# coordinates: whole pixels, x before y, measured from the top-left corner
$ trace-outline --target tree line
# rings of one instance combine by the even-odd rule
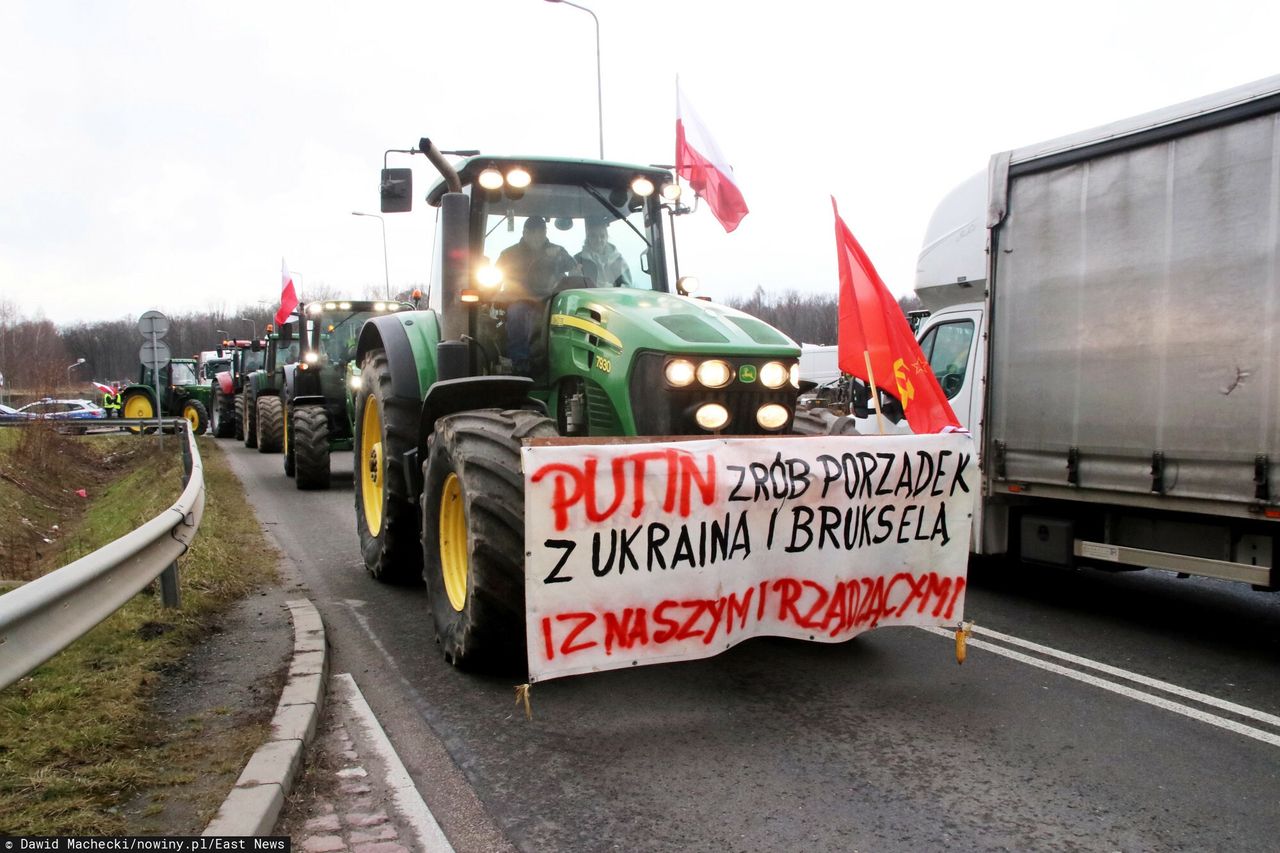
[[[7,397],[15,392],[32,397],[59,394],[93,396],[85,391],[91,379],[106,383],[136,381],[140,375],[139,350],[142,343],[135,316],[58,326],[46,319],[24,318],[12,302],[0,299],[0,375],[4,376],[0,395]],[[759,286],[750,296],[727,299],[727,304],[769,323],[798,342],[822,345],[836,344],[838,336],[838,304],[836,295],[803,294],[791,290],[772,296]],[[261,337],[275,309],[257,304],[228,310],[223,308],[170,316],[170,327],[165,338],[174,357],[191,357],[205,350],[215,349],[223,339]],[[921,307],[914,293],[898,301],[904,312]],[[334,298],[333,293],[311,294],[314,299]]]

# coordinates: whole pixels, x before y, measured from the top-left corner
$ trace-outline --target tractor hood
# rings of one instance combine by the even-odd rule
[[[736,309],[702,300],[660,292],[623,288],[596,288],[567,291],[557,296],[552,306],[551,329],[568,327],[586,332],[616,350],[652,349],[672,353],[791,357],[799,356],[800,346],[767,323]]]

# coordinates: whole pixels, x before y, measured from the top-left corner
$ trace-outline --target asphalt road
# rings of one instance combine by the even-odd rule
[[[801,851],[1038,850],[1274,850],[1280,827],[1280,597],[1235,585],[1148,572],[1116,574],[974,567],[966,612],[978,625],[966,664],[957,667],[950,638],[916,628],[883,628],[838,646],[758,638],[709,660],[574,677],[534,685],[532,721],[513,705],[513,681],[456,672],[438,655],[423,590],[382,586],[368,578],[361,565],[354,525],[350,453],[334,454],[331,492],[299,493],[282,472],[280,459],[222,441],[258,514],[293,561],[326,623],[334,650],[334,672],[351,672],[456,849]]]

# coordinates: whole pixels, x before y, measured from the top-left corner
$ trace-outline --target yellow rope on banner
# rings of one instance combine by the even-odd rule
[[[964,663],[967,653],[967,641],[970,635],[974,623],[971,619],[959,626],[955,634],[956,652],[957,663],[961,665]]]
[[[532,720],[532,714],[530,698],[531,684],[527,683],[515,686],[515,704],[519,705],[523,702],[524,709],[527,719]]]

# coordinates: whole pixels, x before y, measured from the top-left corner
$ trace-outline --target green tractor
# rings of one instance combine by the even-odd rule
[[[138,383],[128,385],[121,390],[122,418],[154,419],[158,412],[165,417],[181,416],[186,419],[195,434],[203,434],[209,427],[209,410],[212,394],[211,387],[199,380],[196,359],[175,359],[162,368],[159,375],[160,399],[157,406],[154,373],[149,367],[142,366]]]
[[[282,404],[284,469],[287,476],[293,477],[298,489],[327,489],[330,484],[330,456],[332,452],[352,449],[354,429],[354,393],[361,383],[355,359],[359,332],[366,320],[412,308],[400,302],[337,299],[313,302],[299,306],[300,317],[306,318],[301,335],[301,358],[278,369],[280,392],[278,398]]]
[[[295,331],[297,324],[296,320],[290,320],[277,331],[268,326],[261,363],[245,376],[235,402],[237,423],[235,437],[243,442],[246,447],[255,448],[261,453],[277,453],[282,450],[284,438],[282,403],[280,398],[281,368],[298,360],[298,344]]]
[[[361,383],[355,406],[355,516],[365,567],[378,581],[407,583],[423,578],[443,655],[455,666],[483,666],[512,660],[524,647],[524,484],[519,453],[523,440],[547,437],[769,435],[831,431],[827,422],[796,417],[799,345],[773,327],[745,313],[688,296],[694,282],[669,276],[662,214],[683,212],[671,173],[661,168],[581,160],[471,156],[455,168],[424,138],[412,153],[425,153],[444,178],[427,194],[428,203],[439,208],[432,287],[424,310],[374,317],[361,330],[357,352]],[[412,170],[383,169],[383,213],[410,209]]]

